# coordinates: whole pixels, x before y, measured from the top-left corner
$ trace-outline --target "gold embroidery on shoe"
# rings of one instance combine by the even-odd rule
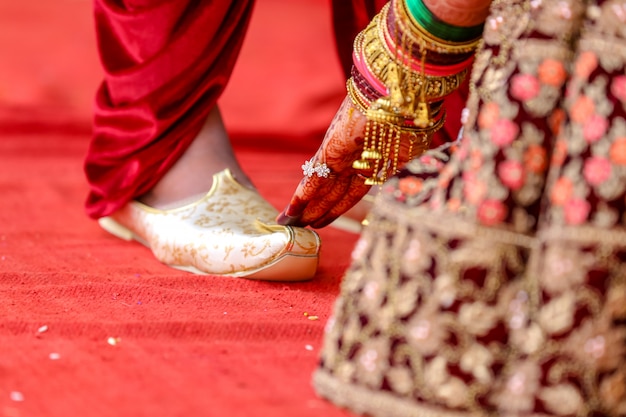
[[[223,274],[240,276],[255,273],[288,255],[301,259],[295,263],[306,269],[302,274],[311,274],[316,265],[319,248],[319,237],[311,230],[276,225],[274,220],[278,213],[271,205],[256,193],[235,182],[228,170],[215,175],[212,189],[206,196],[196,202],[179,208],[167,210],[157,210],[135,202],[129,204],[112,216],[115,221],[131,230],[136,237],[150,247],[157,259],[168,265],[201,273]],[[292,276],[299,277],[302,271],[294,270]]]

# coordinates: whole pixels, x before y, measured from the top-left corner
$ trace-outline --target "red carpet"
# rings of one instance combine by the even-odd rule
[[[173,270],[156,262],[145,248],[110,237],[82,213],[86,187],[81,169],[89,137],[92,97],[100,75],[94,44],[89,1],[65,0],[54,2],[0,0],[0,417],[145,416],[299,416],[345,416],[349,415],[315,396],[309,381],[316,364],[323,332],[356,236],[328,228],[320,231],[324,244],[319,274],[311,283],[277,284],[216,277],[197,276]],[[225,118],[234,135],[241,162],[267,199],[282,209],[301,175],[300,165],[315,148],[343,93],[343,82],[332,50],[327,1],[287,2],[260,0],[244,51],[223,102]],[[260,75],[264,81],[260,92],[255,77]],[[272,92],[272,106],[267,105],[267,90]]]

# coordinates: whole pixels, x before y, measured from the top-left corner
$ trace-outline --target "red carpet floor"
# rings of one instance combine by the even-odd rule
[[[319,274],[312,282],[293,284],[264,283],[228,278],[197,276],[169,269],[153,259],[146,248],[110,237],[84,215],[82,206],[87,190],[82,173],[82,163],[89,139],[92,96],[100,77],[91,24],[89,1],[63,0],[55,2],[0,0],[0,417],[145,416],[267,416],[330,417],[350,415],[315,396],[309,381],[316,364],[325,326],[357,236],[329,228],[320,231],[324,243]],[[342,95],[343,82],[332,50],[326,0],[283,2],[276,0],[260,0],[244,51],[223,102],[225,118],[232,132],[240,160],[263,194],[279,209],[287,202],[301,174],[300,165],[315,148]],[[257,74],[263,75],[265,89],[273,92],[274,107],[267,106],[264,91],[253,91]],[[270,57],[267,42],[276,44]],[[297,48],[315,41],[317,47]]]

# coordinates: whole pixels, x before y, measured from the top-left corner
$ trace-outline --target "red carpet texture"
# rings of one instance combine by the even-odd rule
[[[0,0],[0,417],[145,416],[266,416],[331,417],[349,414],[317,398],[310,385],[326,323],[357,236],[329,228],[320,231],[324,243],[318,277],[307,283],[285,284],[196,275],[175,271],[158,263],[144,247],[112,238],[84,215],[83,204],[87,189],[81,166],[89,142],[92,98],[100,77],[89,1]],[[300,165],[314,150],[343,95],[343,80],[332,48],[329,9],[325,0],[297,1],[259,0],[242,56],[222,103],[225,119],[232,133],[240,160],[261,191],[278,209],[284,207],[301,175]]]

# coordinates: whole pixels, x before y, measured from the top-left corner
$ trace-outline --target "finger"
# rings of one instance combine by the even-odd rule
[[[363,134],[365,118],[354,106],[347,96],[328,129],[323,142],[313,158],[305,163],[304,171],[323,162],[331,171],[331,178],[321,178],[317,176],[305,177],[299,184],[289,204],[277,218],[277,222],[281,224],[300,225],[317,219],[325,214],[337,201],[341,200],[346,189],[346,184],[350,183],[350,176],[354,175],[352,164],[360,155],[363,145]],[[343,173],[344,179],[340,178]]]
[[[330,191],[334,186],[335,178],[333,177],[327,179],[315,177],[305,177],[300,183],[293,195],[289,204],[277,218],[277,222],[282,225],[303,226],[301,219],[305,211],[312,210],[308,207],[312,206],[314,211],[318,200],[323,199]]]
[[[301,226],[300,225],[300,221],[299,216],[290,216],[286,214],[286,210],[285,210],[279,214],[276,218],[275,220],[277,224],[285,226],[296,226],[303,227]]]
[[[323,216],[321,216],[315,221],[310,224],[313,228],[319,228],[324,227],[331,223],[359,202],[370,190],[371,186],[364,184],[364,180],[358,176],[354,176],[346,191],[342,196],[342,198],[335,203]]]
[[[293,195],[289,204],[285,210],[285,214],[291,217],[298,217],[305,209],[310,200],[317,194],[327,181],[328,179],[314,175],[309,177],[305,175],[298,185]]]
[[[331,183],[319,190],[318,194],[312,199],[303,212],[300,218],[302,224],[309,224],[313,223],[322,217],[338,203],[348,191],[351,183],[351,177],[338,177]]]
[[[343,195],[346,191],[346,185],[351,182],[351,177],[355,175],[351,165],[352,158],[348,157],[350,162],[348,168],[343,167],[342,161],[338,158],[328,164],[331,168],[331,174],[327,177],[320,177],[316,175],[305,176],[298,185],[289,204],[281,214],[277,218],[280,224],[299,225],[313,221],[317,218],[322,216],[338,201],[342,199]],[[312,158],[310,163],[314,165],[318,164],[319,152]],[[340,169],[337,169],[338,164],[344,168]]]

